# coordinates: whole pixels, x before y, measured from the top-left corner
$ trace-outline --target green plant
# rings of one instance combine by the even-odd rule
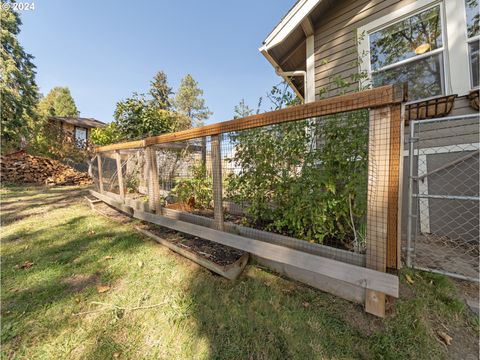
[[[195,165],[191,168],[193,176],[186,178],[181,178],[177,180],[176,185],[171,191],[177,196],[181,202],[186,203],[195,208],[208,208],[213,198],[212,187],[213,189],[213,183],[212,178],[206,175],[206,170],[204,165]]]
[[[367,166],[368,145],[368,111],[353,112],[337,114],[312,121],[300,121],[236,133],[231,136],[236,148],[235,155],[231,160],[240,171],[230,175],[227,187],[227,196],[247,207],[248,214],[254,224],[263,226],[267,229],[315,242],[335,241],[347,248],[361,250],[364,239],[362,224],[366,213]]]

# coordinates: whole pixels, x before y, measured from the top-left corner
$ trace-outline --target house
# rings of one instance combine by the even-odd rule
[[[344,91],[355,91],[361,87],[408,83],[408,99],[413,102],[457,93],[453,111],[455,114],[472,112],[467,97],[471,91],[479,88],[479,47],[478,2],[471,0],[351,0],[342,1],[321,0],[299,0],[295,4],[266,38],[259,50],[278,72],[307,103],[320,98],[334,96]],[[364,75],[360,81],[355,77],[357,73]]]
[[[478,0],[298,0],[266,38],[259,50],[271,64],[278,75],[282,76],[306,103],[372,86],[391,84],[407,84],[405,111],[405,143],[402,209],[402,240],[408,239],[405,245],[410,251],[414,248],[432,249],[432,243],[451,246],[436,258],[428,251],[422,254],[428,263],[420,266],[467,279],[478,278],[478,253],[479,223],[479,150],[480,146],[478,106],[479,92],[479,68],[480,18]],[[464,251],[457,256],[444,257],[452,249]],[[458,266],[462,257],[471,262],[462,269]],[[473,245],[477,249],[467,254],[466,249]],[[415,245],[409,243],[410,233],[414,237]],[[414,172],[409,176],[409,161]],[[409,221],[414,222],[411,228],[406,225]],[[406,205],[413,203],[410,210]],[[413,185],[408,187],[409,179]]]
[[[61,134],[65,139],[65,140],[74,142],[75,146],[79,148],[84,148],[88,143],[90,137],[91,129],[102,128],[107,125],[103,122],[93,118],[69,117],[48,117],[49,123],[54,125],[56,129],[59,129]]]

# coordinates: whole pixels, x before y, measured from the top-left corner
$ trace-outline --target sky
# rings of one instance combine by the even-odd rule
[[[150,81],[158,70],[166,71],[170,85],[176,90],[184,74],[191,73],[203,90],[207,105],[213,113],[207,123],[229,120],[233,117],[233,109],[243,97],[251,107],[255,108],[259,98],[281,80],[275,73],[273,68],[258,50],[262,42],[293,4],[295,0],[247,0],[235,1],[205,0],[163,1],[143,0],[139,1],[105,0],[101,1],[79,0],[35,0],[35,10],[21,12],[22,25],[19,40],[26,51],[35,57],[34,63],[37,67],[37,83],[42,94],[46,95],[54,86],[65,86],[69,87],[82,117],[91,117],[107,122],[112,121],[115,104],[135,92],[141,93],[148,91]]]

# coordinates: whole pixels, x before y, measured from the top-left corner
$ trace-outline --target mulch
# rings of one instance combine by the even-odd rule
[[[140,227],[170,242],[175,245],[200,256],[221,266],[225,266],[235,263],[245,252],[223,245],[218,243],[180,232],[143,221]],[[132,222],[133,218],[102,202],[94,204],[95,209],[101,214],[117,222],[124,224]]]

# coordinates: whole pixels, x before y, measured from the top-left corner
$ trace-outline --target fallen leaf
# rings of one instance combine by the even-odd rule
[[[307,308],[311,305],[307,302],[304,302],[303,305],[306,309]]]
[[[103,258],[104,262],[106,260],[110,260],[115,258],[112,256],[106,256],[104,257]]]
[[[97,285],[96,288],[97,288],[97,292],[100,293],[104,293],[110,290],[110,286],[106,285]]]
[[[34,263],[29,261],[25,261],[24,263],[19,266],[19,267],[23,269],[27,269],[33,266],[34,264]]]
[[[453,338],[444,332],[442,331],[438,331],[438,334],[440,338],[444,341],[444,343],[450,346],[453,339]]]
[[[407,274],[405,277],[407,282],[410,284],[413,284],[414,282],[414,280]]]
[[[140,262],[139,260],[138,265],[141,269],[142,268],[144,264],[141,260]]]
[[[117,352],[116,352],[112,354],[113,358],[116,358],[114,359],[119,358],[120,354]]]

